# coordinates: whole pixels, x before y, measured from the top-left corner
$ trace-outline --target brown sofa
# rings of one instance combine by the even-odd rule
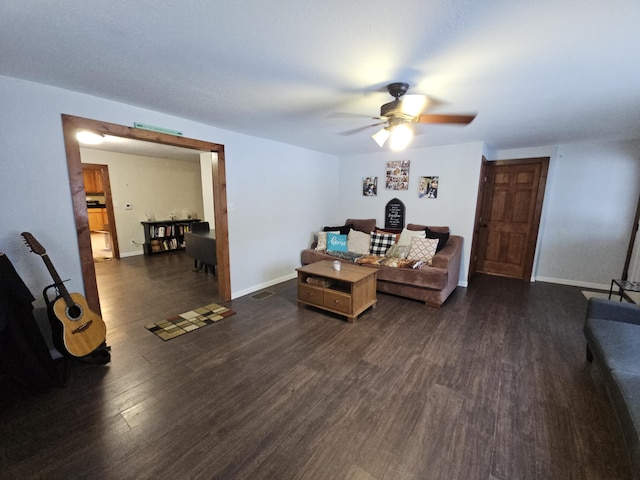
[[[463,241],[463,236],[450,235],[446,245],[433,257],[431,266],[425,265],[418,269],[414,268],[398,268],[381,265],[362,265],[363,268],[377,268],[377,290],[383,292],[422,301],[429,306],[439,308],[458,285]],[[316,250],[312,244],[312,248],[303,250],[301,254],[301,264],[305,265],[322,260],[339,260],[343,262],[349,262],[349,260],[337,257],[325,251]],[[347,219],[345,225],[352,224],[354,229],[367,233],[376,231],[375,219],[360,220]],[[408,224],[406,229],[413,230],[424,230],[426,225]],[[431,231],[448,233],[449,227],[430,227]]]

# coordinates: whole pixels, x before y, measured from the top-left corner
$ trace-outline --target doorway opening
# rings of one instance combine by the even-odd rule
[[[62,114],[62,121],[73,207],[85,293],[89,307],[97,313],[101,314],[95,269],[91,246],[91,240],[81,158],[80,146],[75,134],[80,130],[88,130],[100,134],[192,149],[197,151],[214,153],[211,170],[213,190],[212,196],[216,235],[216,248],[218,283],[218,297],[223,301],[231,301],[226,183],[226,175],[224,149],[224,145],[151,131]]]
[[[115,221],[115,216],[111,194],[111,186],[108,165],[84,163],[82,164],[84,188],[87,201],[88,219],[93,257],[94,261],[102,261],[120,258],[118,238]]]

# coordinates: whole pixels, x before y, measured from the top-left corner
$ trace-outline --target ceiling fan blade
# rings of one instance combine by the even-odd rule
[[[459,115],[437,114],[422,114],[417,118],[417,123],[430,124],[460,124],[465,125],[471,123],[476,116],[476,114],[468,115]]]
[[[385,117],[366,115],[368,114],[359,114],[344,112],[332,112],[326,117],[329,118],[357,118],[380,119],[385,119]]]
[[[386,120],[385,122],[381,122],[350,130],[338,133],[339,135],[343,136],[347,136],[355,134],[376,126],[385,125],[387,124]]]

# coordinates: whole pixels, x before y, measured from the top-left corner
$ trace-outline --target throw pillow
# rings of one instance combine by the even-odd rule
[[[437,232],[430,229],[427,226],[425,229],[426,234],[426,238],[434,239],[438,239],[438,245],[436,251],[437,252],[443,249],[447,242],[449,238],[450,234],[449,232]]]
[[[362,254],[369,254],[370,246],[370,235],[353,229],[351,229],[348,235],[347,241],[348,251],[350,252]]]
[[[431,266],[433,256],[435,255],[438,242],[438,240],[436,239],[419,238],[415,237],[411,239],[411,244],[408,259],[422,261]]]
[[[404,246],[410,246],[412,238],[416,237],[419,238],[425,238],[426,232],[423,230],[418,231],[408,230],[406,227],[401,233],[400,238],[397,244]]]
[[[322,231],[324,232],[318,232],[316,236],[316,245],[315,250],[322,251],[326,250],[326,232]]]
[[[341,251],[345,252],[348,251],[347,244],[347,235],[338,234],[330,232],[327,232],[327,251]]]
[[[375,231],[376,233],[383,234],[390,234],[395,235],[395,243],[397,244],[399,241],[400,237],[400,233],[393,232],[391,231],[387,231],[380,229],[376,228]]]
[[[324,232],[333,232],[335,231],[341,233],[339,234],[347,235],[352,227],[354,226],[351,224],[345,224],[347,225],[333,227],[325,226],[323,229]]]
[[[375,255],[384,256],[387,251],[391,246],[395,244],[395,235],[391,234],[379,234],[371,231],[370,254]]]
[[[390,247],[387,251],[385,255],[388,258],[406,259],[408,257],[410,246],[405,246],[396,244]]]

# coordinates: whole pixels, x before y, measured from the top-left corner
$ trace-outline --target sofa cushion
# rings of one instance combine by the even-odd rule
[[[316,244],[315,249],[321,251],[322,251],[326,250],[327,244],[327,232],[323,231],[318,233],[316,236]],[[336,231],[332,233],[340,233]]]
[[[426,228],[428,228],[433,231],[435,232],[446,233],[450,232],[450,228],[447,226],[429,226],[409,223],[406,228],[409,230],[415,230],[413,231],[422,230],[426,230]]]
[[[416,237],[419,238],[426,238],[425,236],[426,234],[424,230],[419,231],[415,231],[404,228],[401,233],[397,243],[402,246],[410,246],[412,238]]]
[[[384,256],[387,251],[391,246],[395,244],[395,235],[391,234],[379,234],[372,231],[371,234],[370,249],[369,254],[375,255]]]
[[[370,246],[370,234],[351,229],[348,235],[347,242],[348,251],[350,252],[362,254],[364,255],[369,254]]]
[[[337,234],[328,231],[327,236],[327,251],[348,251],[347,244],[347,235]]]
[[[586,318],[584,333],[594,355],[607,370],[625,370],[640,375],[640,326],[633,324],[594,318]]]
[[[426,238],[431,239],[437,239],[438,243],[436,251],[438,252],[444,248],[449,238],[450,234],[449,232],[438,232],[427,227],[425,229]]]
[[[431,265],[433,257],[435,256],[438,243],[438,239],[432,239],[413,237],[411,240],[410,250],[407,258],[410,260],[424,261],[429,265]]]
[[[410,246],[406,245],[401,245],[395,244],[388,249],[385,255],[388,258],[406,259],[408,257]]]
[[[387,234],[394,235],[395,237],[395,243],[397,244],[400,238],[400,234],[399,232],[383,230],[383,229],[376,228],[375,231],[375,233],[382,234]]]
[[[347,219],[345,223],[347,224],[351,224],[353,229],[366,233],[371,233],[369,232],[375,231],[376,225],[376,219]]]
[[[344,235],[348,235],[349,231],[354,227],[353,225],[347,222],[345,225],[332,227],[326,225],[323,229],[324,232],[339,232],[339,233]]]
[[[615,408],[621,426],[623,431],[626,443],[634,465],[640,465],[640,376],[625,370],[614,370],[611,374],[613,383],[615,388],[610,389],[610,397]]]

